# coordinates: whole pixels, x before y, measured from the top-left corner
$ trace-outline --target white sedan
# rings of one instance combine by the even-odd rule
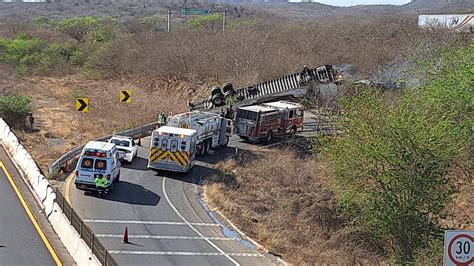
[[[138,145],[136,145],[134,141],[131,137],[121,136],[113,136],[109,141],[109,143],[112,143],[116,145],[119,153],[119,159],[129,162],[130,164],[137,155]]]

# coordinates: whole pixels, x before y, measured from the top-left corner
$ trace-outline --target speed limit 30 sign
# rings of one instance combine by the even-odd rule
[[[474,266],[474,231],[451,230],[449,231],[445,231],[444,246],[444,265],[447,266],[455,265],[458,266]]]

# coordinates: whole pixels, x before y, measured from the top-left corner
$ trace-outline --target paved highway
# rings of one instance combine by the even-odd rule
[[[91,228],[117,261],[121,265],[272,265],[279,264],[275,260],[260,253],[253,247],[238,240],[234,239],[232,235],[224,234],[224,230],[212,219],[200,204],[197,195],[197,189],[201,179],[209,170],[196,165],[188,175],[184,174],[156,172],[147,169],[148,141],[142,141],[142,147],[139,147],[138,156],[132,164],[122,164],[120,181],[109,194],[104,197],[99,197],[94,193],[86,192],[76,189],[73,185],[70,191],[72,206]],[[233,153],[236,147],[244,149],[251,145],[242,141],[237,137],[233,137],[230,142],[229,147],[216,150],[216,154],[200,157],[200,159],[212,163],[224,159],[228,154]],[[121,243],[122,238],[125,227],[128,227],[130,245]],[[306,131],[314,126],[314,121],[306,117],[305,124]]]
[[[17,175],[16,171],[7,160],[3,151],[0,147],[0,265],[55,265],[59,260],[55,262],[55,253],[50,251],[45,244],[42,229],[35,228],[36,218],[31,219],[23,205],[27,204],[23,196],[18,196],[16,192],[24,191],[22,181],[12,175]],[[31,214],[31,208],[27,207]],[[31,200],[27,202],[31,205]]]

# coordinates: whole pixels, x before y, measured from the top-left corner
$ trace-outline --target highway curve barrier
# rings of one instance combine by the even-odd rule
[[[84,221],[78,221],[79,217],[72,215],[73,211],[69,204],[64,202],[64,197],[57,191],[53,189],[32,158],[25,148],[20,144],[18,139],[10,129],[3,119],[0,118],[0,143],[4,148],[23,177],[31,190],[36,194],[37,198],[45,213],[49,221],[66,248],[78,265],[98,265],[115,266],[117,264],[97,238],[94,242],[94,235],[90,229],[84,225]],[[92,236],[92,241],[88,241],[85,237],[88,234]],[[62,208],[59,207],[58,202],[62,204]],[[67,214],[65,210],[70,210]],[[79,228],[76,224],[80,224]],[[70,213],[69,217],[66,215]]]

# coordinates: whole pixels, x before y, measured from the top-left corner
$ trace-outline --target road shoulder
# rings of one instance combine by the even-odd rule
[[[53,247],[60,259],[63,265],[76,265],[75,261],[72,258],[64,246],[56,233],[49,222],[46,216],[42,210],[39,204],[34,197],[31,192],[27,185],[10,159],[2,148],[0,148],[0,159],[4,164],[9,173],[16,185],[20,193],[23,197],[25,201],[39,225]]]

